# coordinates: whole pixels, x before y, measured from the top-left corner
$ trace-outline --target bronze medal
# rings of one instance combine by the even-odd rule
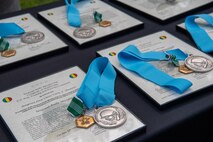
[[[101,21],[99,24],[100,27],[108,27],[112,25],[113,24],[109,21]]]
[[[76,126],[79,128],[88,128],[94,124],[95,124],[94,118],[92,116],[88,116],[85,115],[81,116],[80,117],[76,119]]]
[[[194,72],[188,68],[184,65],[180,65],[179,68],[179,72],[186,74],[189,74]]]
[[[16,50],[8,49],[10,50],[3,51],[1,54],[2,57],[11,57],[16,55]]]

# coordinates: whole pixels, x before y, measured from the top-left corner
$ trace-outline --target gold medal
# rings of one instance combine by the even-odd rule
[[[186,74],[194,73],[193,72],[193,71],[189,69],[184,65],[180,65],[179,68],[179,72]]]
[[[3,51],[1,54],[2,57],[11,57],[16,55],[16,50],[8,49],[10,50]]]
[[[101,21],[99,24],[100,27],[108,27],[112,25],[113,24],[109,21]]]
[[[88,116],[85,115],[81,116],[80,117],[76,119],[76,126],[79,128],[88,128],[94,124],[95,124],[94,118],[92,116]]]

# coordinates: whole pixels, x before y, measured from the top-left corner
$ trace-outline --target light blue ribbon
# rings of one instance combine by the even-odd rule
[[[67,17],[69,25],[75,27],[80,27],[81,25],[81,21],[80,14],[79,10],[75,7],[75,4],[80,1],[83,1],[81,0],[65,0],[65,2],[67,6]],[[70,1],[72,2],[69,2]]]
[[[186,90],[192,86],[191,82],[185,79],[179,78],[173,78],[173,77],[158,69],[153,65],[147,62],[151,61],[168,60],[166,57],[166,54],[170,54],[175,55],[178,60],[183,60],[187,58],[187,54],[186,54],[179,49],[171,50],[164,52],[149,52],[143,53],[138,50],[136,46],[132,45],[129,45],[128,47],[121,51],[118,55],[118,59],[122,66],[126,68],[128,70],[132,71],[136,73],[145,79],[150,81],[160,86],[162,86],[173,90],[181,94],[186,91]]]
[[[201,18],[203,19],[209,24],[213,27],[213,17],[207,14],[199,14],[201,15],[196,15],[188,16],[185,20],[185,26],[188,32],[189,32],[197,46],[200,50],[207,53],[212,52],[213,52],[213,41],[209,36],[206,31],[199,26],[195,21],[196,18]]]
[[[91,63],[85,78],[77,94],[77,97],[81,99],[87,108],[90,109],[94,107],[100,107],[109,105],[113,104],[114,100],[115,100],[114,87],[116,75],[116,73],[113,67],[109,61],[108,58],[102,57],[98,57],[100,58],[97,58]]]
[[[14,23],[0,23],[0,37],[6,37],[10,36],[23,34],[25,31],[20,27],[16,24]]]

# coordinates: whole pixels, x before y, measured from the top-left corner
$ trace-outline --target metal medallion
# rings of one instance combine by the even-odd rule
[[[95,118],[95,122],[100,126],[106,128],[114,128],[118,127],[122,125],[126,122],[127,119],[125,111],[122,109],[114,106],[110,106],[108,107],[102,107],[97,110],[96,109],[94,120]]]
[[[29,32],[26,32],[26,33],[22,35],[21,40],[23,43],[31,44],[36,43],[43,41],[45,37],[44,33],[37,31],[33,31]]]
[[[84,115],[76,119],[76,126],[79,128],[88,128],[94,124],[95,124],[94,118],[92,116],[88,116]]]
[[[109,21],[101,21],[99,24],[100,27],[108,27],[112,25],[113,24]]]
[[[94,36],[95,36],[96,32],[97,31],[93,28],[89,27],[81,27],[83,28],[79,28],[75,29],[74,33],[73,34],[76,38],[80,38],[83,39],[90,38]]]
[[[201,56],[197,56],[191,55],[193,56],[188,56],[190,57],[186,58],[185,63],[186,67],[187,67],[192,70],[196,72],[207,72],[212,70],[213,68],[213,62],[209,59],[205,57]]]
[[[179,72],[186,74],[189,74],[194,72],[188,68],[184,65],[180,65],[179,68]]]
[[[8,49],[10,50],[6,50],[1,53],[1,56],[4,57],[11,57],[16,55],[16,50]]]

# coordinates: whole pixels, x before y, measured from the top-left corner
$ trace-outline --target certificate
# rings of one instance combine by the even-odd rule
[[[99,0],[93,0],[96,1],[92,3],[88,0],[88,2],[86,1],[80,2],[76,4],[76,6],[80,12],[80,14],[82,22],[82,27],[91,27],[95,29],[96,33],[93,37],[81,39],[74,36],[74,32],[76,28],[69,25],[67,20],[66,7],[67,6],[63,6],[39,12],[40,15],[51,23],[58,28],[63,32],[73,39],[80,45],[108,36],[137,26],[143,25],[143,22],[140,21],[126,14],[107,4],[106,3]],[[103,15],[103,20],[111,21],[112,25],[108,27],[100,27],[99,24],[94,21],[93,14],[96,11]]]
[[[100,127],[96,124],[87,129],[77,128],[75,122],[75,120],[67,110],[67,108],[72,99],[76,94],[86,74],[78,67],[74,67],[63,71],[46,77],[29,83],[4,92],[0,93],[0,112],[2,117],[9,128],[19,142],[81,142],[85,141],[92,142],[104,142],[116,140],[129,134],[137,130],[145,129],[145,125],[123,106],[117,101],[112,105],[122,108],[126,112],[127,118],[126,123],[120,127],[111,129],[107,129]],[[94,115],[94,110],[86,112],[90,115]]]
[[[167,20],[176,16],[184,13],[194,9],[211,3],[213,1],[211,0],[117,0],[117,1],[133,8],[140,11],[150,15],[162,21],[163,21]]]
[[[8,23],[12,22],[15,23],[21,27],[26,31],[24,32],[38,31],[43,33],[44,38],[42,41],[35,43],[31,44],[24,42],[21,40],[22,36],[23,35],[19,36],[4,38],[9,42],[10,46],[10,49],[14,49],[16,51],[16,55],[11,57],[5,58],[7,57],[0,56],[0,67],[12,63],[26,59],[36,56],[53,51],[61,49],[67,47],[67,45],[51,32],[33,17],[32,15],[28,14],[24,14],[22,15],[0,20],[0,23]]]
[[[193,84],[185,93],[179,94],[172,90],[165,88],[159,86],[149,81],[144,79],[138,75],[128,70],[121,66],[118,60],[117,55],[118,53],[129,45],[134,45],[138,47],[140,51],[144,52],[155,51],[166,51],[166,50],[179,48],[186,53],[190,54],[203,56],[208,58],[213,61],[212,57],[209,56],[196,49],[184,42],[178,39],[172,35],[164,31],[162,31],[157,33],[140,38],[135,40],[118,45],[110,48],[99,51],[98,52],[99,55],[109,58],[110,61],[118,71],[131,81],[138,87],[142,90],[150,97],[159,105],[162,106],[185,96],[192,94],[192,93],[212,85],[213,74],[213,70],[205,73],[201,73],[183,74],[178,71],[178,68],[171,64],[168,64],[168,61],[156,61],[150,62],[159,69],[176,78],[183,78],[188,80],[192,82]]]
[[[198,19],[195,19],[196,23],[203,29],[204,29],[209,36],[210,37],[213,39],[213,29],[211,25],[210,25],[204,20],[200,18],[196,18]],[[182,23],[178,25],[177,26],[177,27],[179,30],[186,31],[185,24],[186,23]],[[213,16],[213,13],[210,13],[211,16]]]

